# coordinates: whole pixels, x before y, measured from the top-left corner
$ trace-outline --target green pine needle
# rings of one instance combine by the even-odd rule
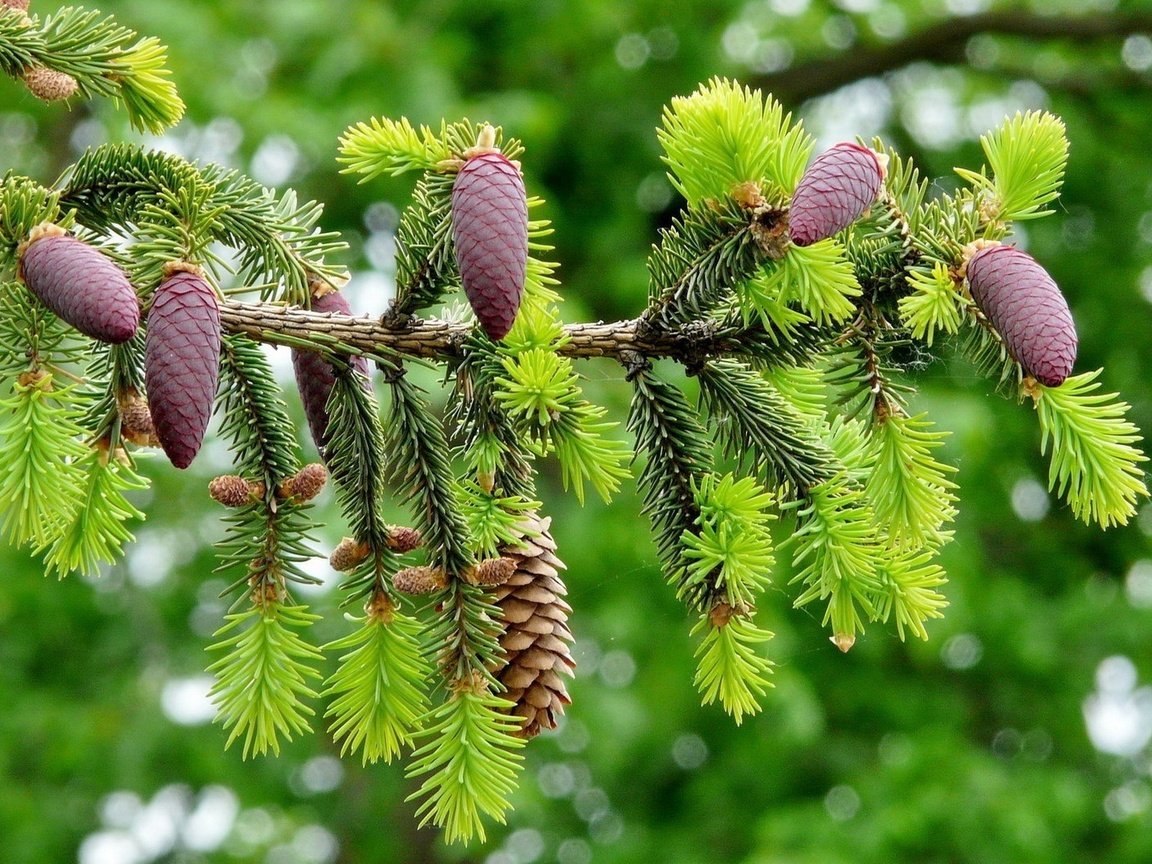
[[[569,409],[579,396],[578,378],[572,367],[571,358],[563,357],[548,349],[533,348],[514,356],[505,357],[503,363],[506,374],[495,381],[500,390],[496,397],[513,415],[520,415],[540,427],[545,427],[557,416]]]
[[[85,461],[86,480],[80,505],[57,538],[53,541],[45,558],[48,573],[56,573],[61,577],[74,572],[95,576],[102,563],[114,563],[122,554],[124,544],[135,539],[123,523],[130,519],[142,520],[146,517],[123,496],[125,491],[146,489],[149,483],[129,466],[94,449]]]
[[[1043,207],[1058,197],[1068,156],[1068,143],[1063,122],[1048,112],[1031,111],[1008,119],[992,133],[981,136],[981,143],[993,175],[991,180],[983,174],[956,168],[959,174],[988,196],[984,205],[989,217],[1002,222],[1040,218],[1055,211]]]
[[[428,727],[422,734],[431,738],[413,754],[406,776],[424,778],[421,787],[407,799],[424,798],[417,811],[421,827],[430,822],[443,829],[447,843],[470,842],[475,836],[482,842],[487,839],[483,816],[490,816],[502,825],[510,805],[508,798],[516,788],[523,756],[517,752],[526,742],[517,736],[521,719],[506,713],[514,704],[484,690],[462,689],[454,693],[425,719]]]
[[[930,273],[920,268],[911,269],[906,281],[913,292],[899,299],[899,310],[902,320],[916,340],[923,340],[928,346],[932,345],[937,331],[947,335],[953,334],[960,328],[962,321],[961,301],[947,266],[937,261]]]
[[[791,582],[802,582],[806,588],[793,604],[798,608],[817,600],[828,602],[822,624],[831,624],[834,642],[844,650],[850,647],[858,632],[863,632],[865,618],[875,618],[875,599],[879,586],[876,569],[884,553],[876,539],[874,515],[865,500],[863,490],[834,481],[829,481],[809,490],[809,499],[798,513],[798,527],[789,542],[794,542],[793,564],[797,571]]]
[[[297,631],[311,625],[319,616],[310,614],[304,605],[288,606],[271,603],[227,616],[226,624],[215,633],[215,637],[233,634],[209,647],[208,651],[225,651],[225,655],[207,668],[218,677],[209,694],[218,710],[217,721],[231,731],[225,745],[229,747],[238,737],[244,737],[243,757],[266,754],[269,750],[279,756],[281,741],[309,731],[308,717],[315,712],[301,700],[317,696],[306,681],[320,676],[312,664],[322,659],[320,652],[302,639]]]
[[[709,198],[719,199],[729,195],[735,186],[747,182],[759,184],[766,181],[776,187],[768,193],[781,200],[791,193],[802,174],[812,147],[812,141],[799,123],[792,125],[791,118],[774,99],[725,79],[713,78],[688,97],[674,97],[664,111],[663,124],[657,133],[665,154],[663,158],[671,170],[669,176],[676,189],[694,206]]]
[[[170,78],[172,72],[166,67],[167,55],[165,46],[155,38],[148,37],[123,50],[114,63],[120,68],[112,77],[119,83],[120,93],[131,124],[138,130],[158,134],[179,122],[185,112],[185,106]]]
[[[763,276],[746,283],[741,291],[742,302],[761,317],[766,328],[774,325],[779,326],[786,321],[768,305],[773,302],[794,303],[818,325],[841,322],[853,316],[857,310],[852,300],[862,294],[851,264],[844,255],[844,248],[836,241],[830,238],[805,247],[792,245],[783,259],[765,264]]]
[[[349,651],[339,658],[340,667],[325,683],[324,698],[333,700],[324,716],[331,719],[330,732],[335,740],[342,739],[341,756],[359,751],[364,765],[382,760],[390,763],[408,746],[429,706],[426,690],[432,669],[420,649],[421,624],[415,619],[393,611],[386,615],[370,615],[358,630],[322,647],[324,651]]]
[[[755,646],[771,639],[774,634],[758,627],[750,619],[734,614],[720,622],[715,614],[704,613],[693,628],[692,636],[703,634],[703,638],[696,650],[697,667],[694,682],[705,706],[719,699],[725,710],[739,726],[746,715],[754,715],[762,709],[759,700],[772,685],[767,676],[772,670],[773,663],[758,653]]]
[[[1125,417],[1131,406],[1117,400],[1117,393],[1096,393],[1100,386],[1097,379],[1102,369],[1068,378],[1057,388],[1037,387],[1035,401],[1042,431],[1041,452],[1046,454],[1051,447],[1049,486],[1068,501],[1076,517],[1087,523],[1095,522],[1105,529],[1115,524],[1126,524],[1135,513],[1137,500],[1149,496],[1140,464],[1149,458],[1134,446],[1142,440],[1140,430]]]
[[[561,416],[551,429],[551,443],[561,468],[562,485],[565,490],[571,489],[582,506],[585,499],[584,482],[588,482],[605,503],[610,503],[612,497],[619,489],[621,481],[632,475],[626,466],[633,454],[626,442],[606,436],[618,427],[618,423],[601,421],[608,411],[604,407],[591,404],[583,401]]]
[[[923,640],[929,638],[923,623],[929,619],[941,618],[948,601],[935,589],[947,581],[943,568],[931,560],[934,553],[930,551],[893,552],[877,564],[880,588],[877,594],[875,616],[877,620],[886,621],[894,614],[899,638],[904,642],[907,631]]]
[[[463,513],[473,540],[478,558],[492,557],[498,554],[498,546],[515,545],[522,537],[518,527],[526,514],[540,509],[542,503],[517,496],[507,496],[501,497],[483,490],[473,481],[460,486],[459,496]]]
[[[81,503],[84,481],[82,463],[89,451],[82,442],[83,431],[77,424],[75,411],[68,403],[69,391],[53,391],[52,375],[42,374],[26,383],[15,382],[12,396],[0,402],[0,465],[4,466],[0,481],[0,535],[14,545],[29,543],[41,548],[51,543],[59,536]]]
[[[452,157],[451,147],[426,126],[414,127],[407,118],[401,117],[398,121],[385,118],[373,118],[367,123],[362,122],[348,128],[341,137],[339,161],[347,166],[341,173],[358,173],[364,175],[360,182],[366,182],[381,175],[397,176],[411,170],[435,171],[439,163]]]
[[[896,545],[918,547],[939,542],[942,525],[955,517],[955,484],[948,478],[957,468],[937,461],[932,452],[942,446],[949,433],[944,431],[932,431],[933,424],[922,414],[912,418],[891,414],[872,428],[877,455],[867,482],[867,493],[879,524],[886,529],[889,539]]]

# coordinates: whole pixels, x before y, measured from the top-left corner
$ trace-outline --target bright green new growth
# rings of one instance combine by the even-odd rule
[[[242,737],[244,759],[250,755],[279,754],[281,742],[309,730],[313,709],[302,700],[318,696],[307,682],[320,676],[315,666],[322,658],[321,652],[301,639],[300,631],[320,618],[298,605],[290,606],[269,603],[242,612],[228,615],[226,623],[213,637],[229,636],[209,647],[209,651],[222,651],[226,654],[207,668],[218,677],[209,694],[219,710],[217,720],[230,732],[225,747]]]
[[[1038,218],[1054,212],[1043,207],[1058,198],[1068,155],[1068,146],[1063,121],[1045,112],[1031,111],[1023,114],[1018,113],[999,127],[995,132],[981,136],[981,143],[993,176],[958,168],[954,169],[984,195],[979,204],[987,209],[989,218],[1000,223]]]
[[[669,179],[692,207],[708,199],[724,199],[741,183],[770,183],[775,203],[782,203],[799,181],[812,148],[812,141],[799,124],[793,125],[790,117],[774,99],[725,79],[713,79],[688,97],[674,97],[664,111],[662,126],[656,133],[665,152],[664,160],[670,169]]]
[[[389,611],[365,618],[359,629],[340,639],[323,646],[324,651],[349,651],[339,657],[340,667],[326,681],[322,696],[332,701],[324,717],[331,718],[330,731],[335,740],[342,740],[341,755],[360,751],[363,765],[381,760],[390,763],[408,747],[429,706],[426,685],[432,670],[420,651],[420,623],[414,618]]]
[[[503,821],[521,766],[525,733],[506,672],[516,665],[512,616],[566,615],[550,588],[511,595],[478,583],[476,564],[510,552],[542,510],[535,482],[541,462],[555,455],[562,484],[582,502],[588,485],[606,501],[620,489],[632,459],[661,570],[695,624],[697,688],[705,705],[718,701],[737,723],[760,710],[773,665],[761,648],[773,635],[754,621],[775,567],[774,521],[794,566],[792,605],[819,603],[836,647],[847,651],[869,622],[893,623],[898,636],[928,637],[926,622],[942,615],[946,574],[934,558],[950,539],[956,503],[953,467],[939,459],[946,434],[913,407],[909,343],[952,343],[1009,396],[1034,398],[1053,487],[1078,517],[1107,527],[1129,521],[1146,493],[1138,432],[1115,395],[1098,395],[1097,372],[1074,376],[1055,389],[1032,386],[962,287],[963,249],[979,239],[1002,239],[1013,220],[1043,216],[1059,191],[1068,150],[1061,122],[1048,114],[1017,115],[983,140],[989,167],[961,172],[971,187],[934,198],[913,164],[876,140],[890,167],[872,212],[834,237],[800,249],[787,240],[787,206],[813,148],[811,139],[773,99],[718,78],[668,105],[658,135],[672,182],[687,200],[651,250],[648,304],[635,319],[615,325],[564,326],[545,219],[531,219],[525,293],[514,328],[501,343],[432,316],[460,284],[450,229],[454,173],[482,127],[465,120],[431,128],[379,118],[348,128],[339,161],[365,179],[413,171],[419,174],[397,228],[396,297],[381,323],[399,338],[345,341],[329,333],[285,331],[283,305],[308,306],[316,293],[343,284],[340,238],[319,229],[320,205],[267,189],[236,172],[120,144],[86,152],[53,189],[9,173],[0,188],[0,534],[44,553],[47,572],[92,571],[120,556],[138,512],[124,495],[140,486],[120,411],[144,387],[142,337],[111,349],[75,334],[35,300],[17,279],[17,249],[35,225],[52,220],[125,261],[144,305],[172,259],[197,262],[217,285],[235,276],[224,310],[242,293],[253,294],[268,324],[225,334],[221,359],[220,430],[250,497],[228,513],[219,556],[233,606],[212,650],[218,720],[247,755],[272,752],[309,728],[316,698],[341,753],[390,762],[412,747],[407,775],[420,779],[420,819],[443,827],[448,841],[484,838],[486,816]],[[299,443],[261,342],[317,352],[334,367],[323,456],[349,534],[342,605],[364,610],[357,629],[325,646],[336,666],[316,695],[320,652],[302,636],[316,618],[292,597],[296,585],[309,582],[311,511],[281,490],[301,465]],[[0,67],[17,76],[33,62],[76,75],[82,94],[119,98],[139,128],[161,129],[183,110],[165,75],[162,47],[82,10],[67,9],[42,22],[0,13]],[[614,357],[631,388],[631,448],[583,391],[576,356]],[[424,548],[393,547],[385,495],[408,504]],[[414,611],[397,592],[399,569],[419,562],[432,577],[430,602]],[[411,354],[445,372],[447,408],[410,378]],[[348,358],[361,352],[384,376],[385,407]],[[505,156],[519,159],[524,148],[496,133]],[[219,245],[234,252],[235,274],[229,273]],[[554,650],[534,645],[531,663]]]
[[[1095,522],[1103,528],[1124,524],[1135,514],[1136,501],[1149,496],[1141,464],[1149,458],[1133,446],[1143,439],[1137,427],[1125,418],[1131,406],[1118,400],[1115,393],[1098,393],[1100,369],[1067,378],[1058,388],[1038,387],[1035,399],[1043,436],[1040,450],[1052,454],[1048,486],[1068,500],[1076,517],[1086,522]]]

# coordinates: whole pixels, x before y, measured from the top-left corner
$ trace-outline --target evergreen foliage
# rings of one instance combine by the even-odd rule
[[[123,404],[143,386],[141,339],[110,349],[72,332],[30,296],[20,280],[21,245],[36,226],[53,221],[123,262],[145,307],[171,261],[201,265],[213,284],[236,280],[222,307],[235,312],[234,295],[254,294],[264,318],[224,334],[217,408],[222,436],[251,498],[229,512],[219,552],[234,603],[212,649],[218,719],[246,757],[271,752],[310,728],[317,698],[343,753],[390,762],[410,748],[408,775],[420,780],[418,818],[443,828],[448,841],[484,838],[486,817],[504,820],[522,762],[523,724],[498,679],[507,614],[472,566],[519,541],[523,517],[538,510],[536,475],[555,455],[562,485],[583,503],[587,484],[607,502],[628,476],[631,457],[665,577],[696,622],[696,684],[705,705],[718,701],[737,723],[761,709],[773,663],[760,652],[772,635],[754,620],[779,553],[791,554],[795,607],[819,603],[834,644],[846,652],[868,623],[894,621],[898,634],[928,638],[926,622],[942,615],[946,576],[934,557],[949,540],[957,505],[951,467],[936,457],[947,434],[913,411],[912,348],[953,343],[1008,396],[1035,401],[1052,486],[1080,518],[1107,527],[1129,521],[1146,493],[1138,432],[1115,394],[1101,395],[1095,371],[1047,389],[1026,375],[964,287],[966,248],[1006,237],[1011,221],[1045,216],[1059,192],[1068,151],[1062,123],[1047,113],[1020,114],[983,139],[987,167],[959,171],[969,187],[932,198],[913,164],[878,142],[889,171],[873,212],[834,237],[800,249],[787,241],[788,205],[813,143],[771,97],[716,78],[669,105],[657,134],[672,183],[686,201],[649,256],[649,306],[599,342],[562,324],[545,219],[532,220],[524,299],[515,326],[501,343],[422,318],[461,284],[450,231],[452,180],[483,127],[465,120],[432,128],[384,118],[353,125],[341,140],[339,161],[363,178],[418,173],[397,230],[396,297],[380,322],[360,322],[379,344],[356,348],[328,332],[287,334],[285,306],[308,306],[315,291],[342,283],[341,238],[320,229],[321,205],[267,189],[237,172],[119,143],[90,149],[52,189],[8,173],[0,182],[0,526],[7,541],[44,553],[46,572],[92,572],[121,555],[139,511],[125,494],[142,486],[133,464],[139,441],[123,433]],[[363,605],[356,631],[325,645],[337,668],[315,692],[323,654],[303,637],[317,617],[291,594],[308,576],[310,508],[282,490],[301,465],[297,437],[261,342],[320,350],[336,370],[324,453],[352,542],[344,603]],[[184,110],[166,76],[163,47],[93,13],[70,8],[43,19],[0,13],[0,68],[16,77],[39,65],[74,75],[81,95],[116,97],[138,128],[159,132]],[[598,353],[618,359],[632,388],[628,446],[585,394],[573,358]],[[425,609],[406,610],[396,575],[402,554],[421,554],[434,593]],[[382,513],[386,495],[410,506],[425,549],[394,552]],[[433,362],[446,375],[446,410],[407,377],[409,355]],[[385,378],[388,404],[383,420],[370,385],[348,361],[351,350],[371,358]],[[497,131],[496,142],[511,160],[524,149]],[[790,539],[777,548],[770,525],[777,520]]]

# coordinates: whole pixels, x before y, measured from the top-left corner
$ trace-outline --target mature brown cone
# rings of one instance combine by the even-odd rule
[[[567,592],[558,572],[566,567],[555,554],[556,544],[549,532],[551,518],[542,519],[532,514],[521,523],[522,540],[518,545],[500,548],[501,555],[516,562],[516,569],[507,581],[494,589],[495,600],[502,612],[504,665],[495,672],[506,689],[504,696],[516,704],[513,713],[525,719],[520,736],[531,738],[544,729],[552,729],[570,700],[562,674],[571,676],[575,667],[570,648],[573,637],[566,621],[571,609],[563,598]]]

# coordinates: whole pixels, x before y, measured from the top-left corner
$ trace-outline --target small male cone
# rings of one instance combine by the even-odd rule
[[[991,245],[978,250],[967,263],[966,273],[972,297],[1004,340],[1007,349],[1027,373],[1046,386],[1058,387],[1071,373],[1076,357],[1078,342],[1074,323],[1067,303],[1055,282],[1042,266],[1026,253],[1011,246]]]
[[[71,98],[77,91],[79,87],[77,80],[72,76],[66,73],[44,67],[30,67],[23,72],[23,80],[30,93],[43,101],[49,102],[65,100]]]
[[[523,738],[533,737],[543,730],[555,728],[557,719],[571,701],[561,674],[572,675],[576,664],[569,651],[573,636],[566,622],[571,609],[562,597],[568,592],[558,573],[565,566],[555,553],[556,545],[549,531],[551,518],[542,519],[533,514],[526,517],[518,527],[523,539],[516,545],[499,549],[502,556],[515,562],[515,569],[508,580],[494,589],[494,599],[501,610],[504,632],[500,640],[504,664],[494,672],[507,691],[502,696],[516,703],[511,712],[523,718],[524,724],[519,733]]]
[[[792,242],[800,246],[807,246],[830,237],[852,224],[868,210],[876,199],[883,181],[884,172],[876,153],[870,149],[851,142],[843,142],[820,154],[805,171],[793,195],[789,211],[789,232]]]
[[[20,275],[27,288],[57,316],[85,335],[108,343],[124,343],[133,337],[139,325],[140,311],[137,296],[123,269],[97,249],[53,226],[35,229],[20,257]]]
[[[519,169],[499,152],[489,150],[470,157],[460,170],[453,184],[451,216],[454,246],[464,290],[481,326],[494,342],[504,338],[513,326],[519,307],[525,283],[528,251],[528,223],[525,187]]]
[[[189,269],[176,269],[157,287],[148,319],[145,349],[146,392],[156,434],[166,454],[175,467],[183,469],[189,466],[199,450],[211,416],[218,380],[221,333],[218,304],[213,290],[199,273]]]
[[[311,434],[319,452],[323,457],[328,438],[328,419],[327,404],[335,382],[336,374],[334,368],[320,353],[301,349],[293,348],[291,354],[298,388]],[[351,309],[345,296],[336,290],[313,298],[311,309],[316,312],[352,315]],[[369,372],[366,360],[360,356],[351,357],[352,366],[367,379]]]

